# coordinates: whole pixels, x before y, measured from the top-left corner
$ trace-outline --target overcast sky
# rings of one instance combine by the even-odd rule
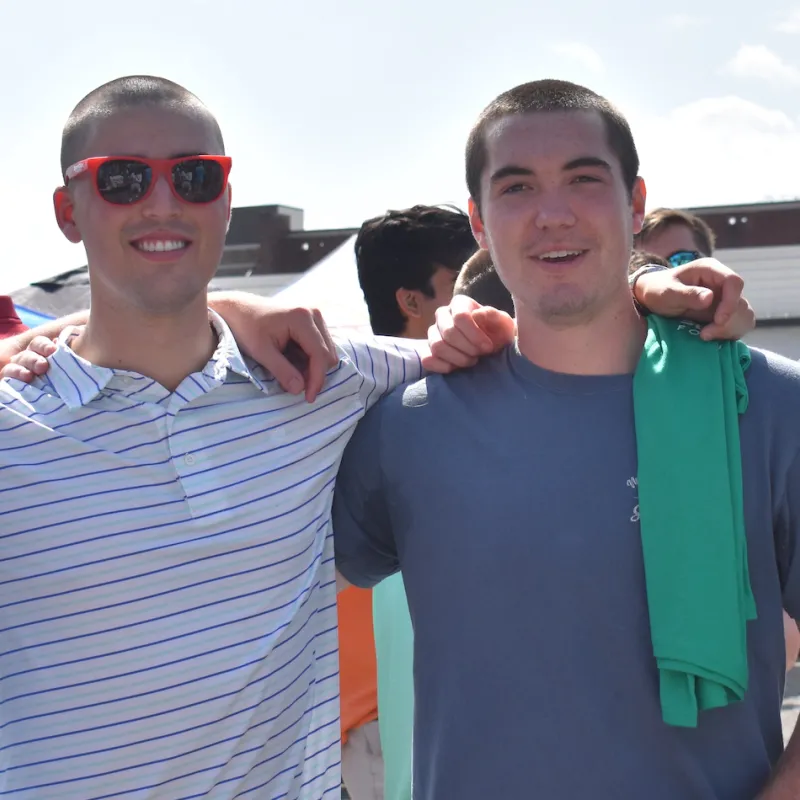
[[[305,209],[307,227],[356,227],[365,217],[415,203],[466,202],[462,150],[468,129],[481,109],[498,93],[526,80],[549,77],[578,81],[606,95],[629,116],[639,148],[651,206],[735,203],[800,197],[800,6],[769,0],[756,4],[757,11],[736,12],[746,4],[719,0],[664,4],[616,0],[541,4],[514,0],[407,0],[403,2],[228,0],[145,0],[124,4],[85,0],[46,4],[0,0],[0,98],[0,153],[2,157],[0,292],[85,263],[83,249],[63,241],[51,214],[51,195],[59,180],[60,131],[70,110],[87,92],[106,81],[127,74],[157,74],[181,83],[203,99],[219,117],[233,163],[234,205],[282,203]]]

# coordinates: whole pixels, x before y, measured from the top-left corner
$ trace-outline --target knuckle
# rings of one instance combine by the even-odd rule
[[[743,289],[744,285],[744,279],[739,275],[735,273],[731,273],[727,279],[730,285],[739,289],[739,290]]]
[[[299,307],[294,309],[290,312],[297,321],[301,323],[309,323],[313,321],[313,310],[305,307]]]
[[[453,315],[453,320],[456,325],[463,325],[472,322],[472,312],[469,310],[457,310]]]

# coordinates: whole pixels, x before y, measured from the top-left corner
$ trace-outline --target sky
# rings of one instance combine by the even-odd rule
[[[525,81],[550,77],[580,82],[612,100],[631,121],[648,190],[648,205],[698,206],[800,198],[800,4],[763,0],[756,11],[738,12],[730,0],[659,3],[581,0],[543,4],[511,0],[405,0],[401,3],[315,0],[224,0],[138,0],[134,5],[81,0],[64,3],[0,2],[0,101],[0,151],[4,167],[0,179],[0,293],[85,264],[84,248],[65,242],[54,221],[50,198],[59,181],[60,132],[70,111],[85,94],[110,79],[129,74],[157,74],[181,83],[201,98],[218,117],[234,165],[231,177],[235,206],[281,204],[304,208],[306,228],[351,227],[390,208],[449,202],[466,206],[462,159],[467,132],[479,113],[498,93]]]

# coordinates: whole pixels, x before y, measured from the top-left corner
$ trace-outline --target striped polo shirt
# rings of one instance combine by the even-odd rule
[[[173,393],[140,374],[97,367],[75,355],[62,338],[45,377],[28,386],[14,381],[0,383],[0,783],[2,797],[68,800],[230,798],[317,800],[338,797],[340,774],[336,602],[330,513],[334,481],[344,447],[364,411],[395,385],[421,375],[415,346],[391,340],[339,341],[340,359],[313,405],[281,391],[269,374],[242,356],[222,319],[212,315],[220,343],[204,370],[188,376]]]

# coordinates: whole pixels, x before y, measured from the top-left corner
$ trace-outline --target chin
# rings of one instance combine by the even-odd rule
[[[590,299],[581,291],[577,287],[565,285],[554,291],[547,292],[538,298],[537,307],[542,318],[566,319],[583,314],[591,304]]]

